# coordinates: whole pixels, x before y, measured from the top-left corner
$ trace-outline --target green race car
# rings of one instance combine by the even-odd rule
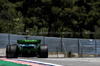
[[[6,58],[18,58],[18,56],[25,57],[33,57],[44,58],[48,58],[48,46],[45,44],[41,44],[41,40],[17,40],[17,43],[19,44],[7,45],[6,48]]]

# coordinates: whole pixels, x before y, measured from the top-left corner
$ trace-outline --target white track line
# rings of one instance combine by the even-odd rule
[[[38,61],[29,60],[25,59],[15,59],[18,60],[23,61],[36,63],[39,64],[45,64],[49,66],[64,66],[62,65],[61,65],[50,63]]]

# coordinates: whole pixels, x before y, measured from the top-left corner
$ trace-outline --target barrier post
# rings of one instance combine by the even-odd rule
[[[58,57],[58,47],[56,47],[57,51],[57,59]]]
[[[61,53],[62,51],[62,36],[61,38]]]
[[[79,53],[80,48],[79,44],[80,42],[79,41],[79,37],[78,39],[78,55]]]
[[[97,43],[95,38],[95,56],[97,56]]]
[[[10,34],[8,34],[8,45],[10,45]]]

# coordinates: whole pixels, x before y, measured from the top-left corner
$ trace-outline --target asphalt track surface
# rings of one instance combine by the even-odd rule
[[[27,61],[32,61],[40,63],[42,62],[43,63],[50,64],[47,66],[51,66],[49,65],[54,66],[100,66],[100,57],[88,58],[39,58],[33,57],[35,58],[31,57],[20,57],[17,59],[29,60]]]

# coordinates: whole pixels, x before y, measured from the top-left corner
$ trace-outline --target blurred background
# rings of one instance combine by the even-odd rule
[[[26,34],[34,36],[41,36],[56,37],[73,38],[78,38],[95,39],[99,39],[100,37],[100,4],[100,0],[13,0],[0,0],[0,33],[4,33],[15,34],[25,35],[25,32],[29,32]]]
[[[24,39],[28,36],[29,38],[27,39],[40,39],[42,40],[42,44],[47,44],[49,49],[49,52],[63,52],[68,53],[66,52],[72,51],[73,53],[90,54],[100,54],[100,32],[100,0],[0,0],[0,48],[5,48],[7,44],[14,44],[18,43],[15,41],[19,39]]]

